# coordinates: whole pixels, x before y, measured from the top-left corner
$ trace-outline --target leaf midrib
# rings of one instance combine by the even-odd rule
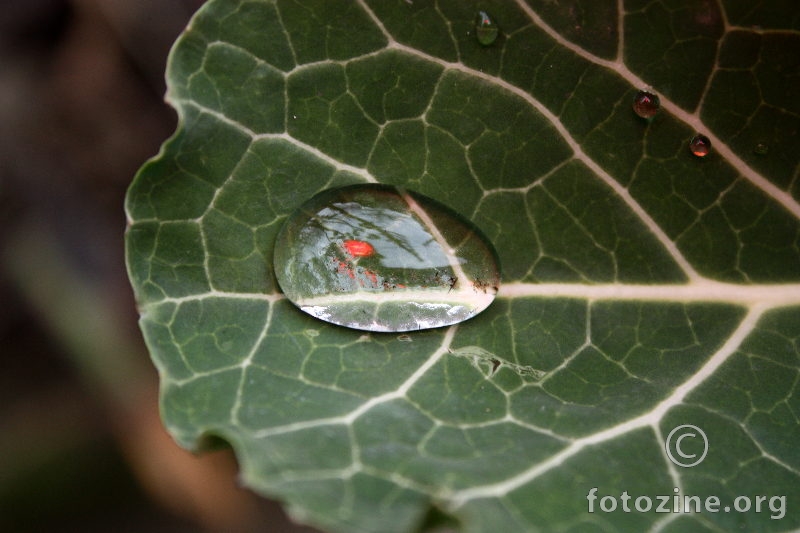
[[[765,305],[774,308],[800,304],[800,284],[792,283],[758,284],[745,285],[721,282],[705,279],[703,281],[680,284],[631,284],[619,283],[597,284],[543,283],[516,282],[501,284],[496,300],[513,300],[523,298],[561,298],[584,299],[593,301],[614,300],[653,302],[696,303],[728,303],[751,307],[755,305]],[[212,290],[207,292],[179,297],[169,297],[142,304],[141,309],[143,313],[154,307],[170,304],[178,304],[215,298],[222,298],[255,301],[266,301],[272,303],[286,299],[282,293],[253,293]]]

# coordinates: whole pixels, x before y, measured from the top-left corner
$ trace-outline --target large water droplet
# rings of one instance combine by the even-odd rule
[[[711,143],[709,139],[705,136],[701,134],[697,134],[692,139],[689,144],[690,149],[693,154],[698,157],[705,157],[710,151],[711,147]]]
[[[499,28],[493,18],[486,11],[478,11],[475,21],[475,28],[477,40],[481,45],[488,46],[492,44],[496,39],[499,33]]]
[[[635,113],[639,116],[643,118],[649,119],[656,115],[660,108],[660,100],[658,96],[647,91],[641,90],[635,95],[632,107]]]
[[[402,332],[445,326],[462,322],[481,312],[494,300],[499,284],[499,269],[493,247],[473,224],[442,204],[414,192],[385,185],[363,184],[326,190],[307,201],[286,220],[276,239],[274,259],[275,276],[287,298],[305,312],[327,322],[360,330],[392,332]]]

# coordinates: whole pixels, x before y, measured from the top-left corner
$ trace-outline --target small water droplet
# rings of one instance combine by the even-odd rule
[[[766,155],[769,151],[769,147],[766,143],[760,142],[758,143],[757,143],[753,150],[754,153],[758,155]]]
[[[636,114],[642,118],[649,119],[656,115],[660,108],[660,100],[658,96],[647,91],[641,90],[635,95],[633,102],[633,109]]]
[[[705,157],[710,151],[711,147],[711,143],[709,139],[705,136],[701,134],[697,134],[692,139],[689,144],[689,148],[694,155],[698,157]]]
[[[360,330],[390,332],[405,332],[451,325],[469,319],[482,311],[494,300],[499,284],[499,271],[494,248],[472,223],[442,204],[414,192],[385,185],[363,184],[326,190],[307,201],[287,219],[276,238],[274,264],[277,280],[286,297],[303,311],[324,321]]]
[[[488,46],[494,42],[498,36],[499,32],[499,28],[493,18],[485,11],[478,11],[475,21],[476,37],[478,41],[481,45]]]

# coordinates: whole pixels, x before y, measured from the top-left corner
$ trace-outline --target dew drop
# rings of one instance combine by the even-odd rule
[[[757,155],[767,155],[769,151],[769,147],[766,143],[760,142],[758,143],[757,143],[753,150],[753,152]]]
[[[692,139],[689,144],[690,149],[693,154],[698,157],[705,157],[710,151],[711,147],[711,143],[709,139],[705,136],[701,134],[697,134]]]
[[[499,28],[493,18],[485,11],[478,11],[475,20],[475,28],[477,40],[481,45],[488,46],[494,42],[498,36],[499,32]]]
[[[660,100],[658,96],[647,91],[641,90],[635,95],[632,106],[635,113],[642,118],[649,119],[656,115],[660,108]]]
[[[451,325],[471,318],[482,311],[494,300],[499,284],[499,269],[494,248],[472,223],[442,204],[414,192],[386,185],[362,184],[326,190],[311,198],[287,218],[276,239],[273,267],[279,284],[288,299],[303,311],[326,322],[361,330],[387,332],[405,332]]]

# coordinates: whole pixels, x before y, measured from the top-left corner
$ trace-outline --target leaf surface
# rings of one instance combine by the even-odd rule
[[[414,531],[443,513],[467,531],[672,531],[787,530],[800,527],[800,172],[799,14],[788,2],[498,1],[424,0],[212,0],[200,10],[171,52],[168,99],[181,116],[178,131],[140,171],[127,194],[127,258],[146,340],[161,376],[163,420],[179,444],[195,450],[212,437],[226,439],[237,452],[246,485],[285,501],[295,517],[335,531]],[[272,270],[274,240],[284,220],[302,203],[325,188],[367,182],[399,185],[431,197],[471,219],[495,244],[503,273],[498,299],[482,315],[456,326],[408,334],[368,334],[323,323],[301,312],[283,297]],[[621,495],[657,497],[684,494],[718,497],[731,512],[669,513],[622,511]],[[684,423],[702,428],[709,442],[707,459],[690,469],[672,464],[663,445],[672,429]],[[660,95],[663,109],[649,122],[632,113],[634,93],[647,86]],[[474,24],[477,7],[489,11],[501,30],[491,47],[477,43]],[[785,496],[783,517],[776,498],[741,513],[732,507],[736,496]],[[705,159],[692,156],[687,143],[699,131],[711,139],[712,151]],[[615,496],[619,509],[607,513],[586,497],[596,487],[598,497]]]

